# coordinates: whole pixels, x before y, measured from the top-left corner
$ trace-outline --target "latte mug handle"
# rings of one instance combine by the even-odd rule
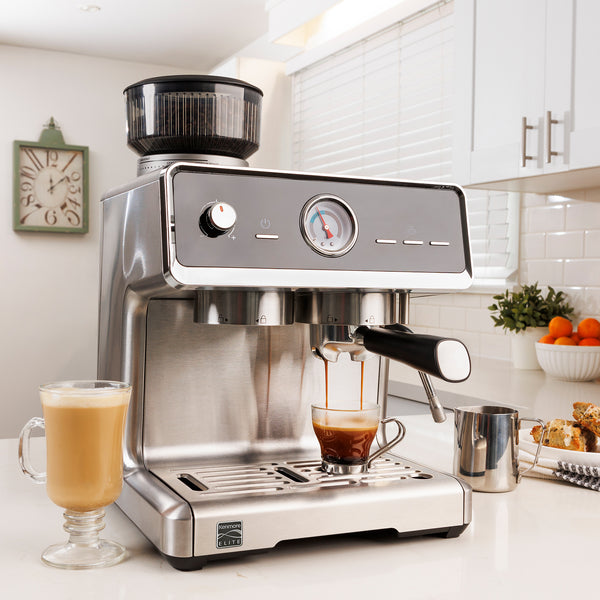
[[[404,438],[406,432],[406,428],[398,418],[392,417],[388,417],[381,420],[381,424],[386,424],[391,422],[395,422],[398,427],[398,435],[389,442],[372,454],[368,459],[367,464],[367,468],[371,468],[371,464],[374,460],[382,455],[389,450],[398,443]]]
[[[532,465],[526,469],[518,472],[517,477],[517,483],[520,482],[521,477],[525,474],[533,469],[537,465],[543,442],[545,431],[545,423],[541,419],[535,418],[526,418],[524,417],[519,419],[518,431],[520,431],[520,423],[523,421],[537,422],[540,425],[542,429],[535,456]]]
[[[28,421],[21,431],[19,437],[19,445],[18,450],[19,462],[21,469],[25,475],[29,476],[35,483],[46,483],[46,473],[37,471],[32,467],[30,459],[30,438],[32,430],[36,428],[45,429],[44,419],[40,417],[34,417]]]

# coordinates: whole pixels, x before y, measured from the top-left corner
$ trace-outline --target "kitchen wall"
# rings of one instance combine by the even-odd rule
[[[600,319],[600,189],[573,192],[559,197],[528,194],[521,195],[520,224],[520,258],[518,281],[527,284],[538,282],[540,286],[550,285],[557,290],[563,290],[576,311],[576,319],[592,316]],[[501,328],[495,328],[487,308],[493,301],[491,293],[477,293],[468,292],[412,299],[411,307],[411,327],[416,331],[457,337],[465,342],[473,356],[505,360],[510,360],[510,340]]]
[[[0,45],[0,73],[2,77],[2,125],[0,149],[0,177],[3,208],[0,212],[0,241],[2,293],[0,297],[0,321],[2,337],[0,360],[4,393],[0,403],[0,438],[17,436],[22,425],[32,416],[42,414],[36,390],[40,382],[70,378],[96,378],[96,363],[100,206],[99,201],[104,191],[135,178],[137,157],[126,145],[124,100],[121,93],[127,85],[151,76],[189,72],[182,69]],[[51,115],[61,128],[66,144],[90,146],[90,231],[86,235],[35,233],[17,233],[12,230],[12,184],[13,170],[12,143],[15,139],[36,141]],[[289,167],[289,133],[278,119],[287,124],[285,114],[289,107],[289,91],[281,65],[264,61],[245,61],[238,74],[262,88],[266,98],[266,110],[275,117],[263,120],[263,146],[250,160],[251,166],[282,168]]]

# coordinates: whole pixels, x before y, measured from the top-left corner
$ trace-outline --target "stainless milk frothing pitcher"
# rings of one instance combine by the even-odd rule
[[[454,458],[454,474],[470,484],[474,490],[486,492],[503,492],[513,490],[519,482],[522,476],[537,464],[542,444],[543,434],[540,439],[532,466],[522,471],[519,468],[518,459],[519,429],[522,421],[533,421],[544,427],[544,421],[534,418],[519,418],[518,411],[507,407],[491,406],[473,406],[454,409],[455,421]]]

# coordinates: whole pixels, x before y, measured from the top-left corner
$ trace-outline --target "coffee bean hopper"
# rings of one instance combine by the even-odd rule
[[[389,357],[409,363],[421,374],[436,421],[445,418],[428,375],[460,382],[470,374],[469,354],[459,341],[418,335],[407,329],[411,293],[464,289],[471,284],[471,267],[464,193],[453,185],[251,169],[245,160],[259,145],[261,90],[240,80],[199,76],[146,79],[125,89],[129,145],[140,154],[138,179],[103,196],[103,218],[98,377],[133,383],[124,450],[125,484],[118,505],[175,568],[198,569],[209,560],[274,548],[281,541],[362,531],[390,530],[401,536],[428,534],[458,536],[471,520],[471,490],[458,479],[388,453],[376,460],[366,474],[332,475],[321,471],[319,446],[312,430],[310,405],[325,399],[325,363],[329,373],[329,401],[347,406],[358,400],[364,370],[364,398],[380,404],[386,416]]]

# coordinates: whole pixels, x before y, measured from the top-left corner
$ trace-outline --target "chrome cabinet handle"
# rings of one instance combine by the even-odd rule
[[[535,159],[532,155],[527,155],[526,149],[527,141],[527,130],[534,129],[534,126],[527,123],[527,117],[522,117],[522,145],[521,164],[522,168],[526,166],[526,161]]]
[[[560,122],[556,119],[552,119],[552,115],[551,111],[546,111],[546,126],[547,136],[546,159],[546,163],[550,165],[553,156],[558,156],[559,153],[555,151],[552,151],[552,125],[557,124]]]

